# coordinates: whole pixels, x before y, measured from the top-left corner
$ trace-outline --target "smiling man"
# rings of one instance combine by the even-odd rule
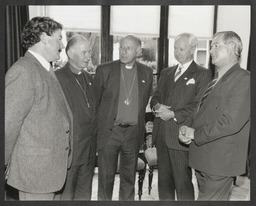
[[[147,105],[152,87],[152,69],[136,61],[136,57],[141,53],[141,40],[134,36],[129,35],[121,39],[119,53],[120,59],[116,61],[103,64],[98,66],[94,82],[94,93],[96,97],[97,123],[97,144],[99,172],[98,200],[111,200],[113,191],[114,181],[118,160],[120,154],[120,181],[119,200],[134,200],[134,191],[135,175],[139,151],[144,139],[145,110]]]
[[[73,116],[73,158],[71,168],[69,168],[66,183],[61,195],[61,200],[90,200],[91,198],[92,180],[94,171],[96,150],[96,140],[92,133],[92,123],[94,119],[94,104],[92,90],[92,77],[86,70],[91,59],[91,50],[90,43],[87,39],[80,35],[74,35],[69,40],[66,47],[66,51],[68,58],[68,63],[62,68],[56,71],[56,75],[61,85],[71,109]]]
[[[182,142],[191,143],[189,149],[189,165],[194,168],[198,183],[199,189],[199,195],[198,200],[229,200],[229,196],[235,176],[245,173],[250,127],[250,72],[241,68],[239,64],[239,60],[241,56],[242,48],[242,42],[240,37],[233,31],[225,31],[216,33],[213,37],[211,44],[210,54],[212,58],[212,63],[215,65],[216,73],[214,80],[209,84],[208,88],[203,96],[198,110],[193,119],[192,127],[185,125],[180,128],[180,135],[179,137]]]
[[[46,17],[35,17],[26,24],[22,33],[23,45],[28,51],[8,71],[6,75],[5,102],[5,163],[7,166],[6,172],[7,184],[19,190],[19,200],[53,200],[55,192],[60,190],[63,186],[66,178],[67,170],[71,163],[72,157],[72,125],[73,121],[72,114],[61,88],[51,67],[50,62],[60,59],[60,51],[64,48],[61,35],[62,25],[50,18]]]

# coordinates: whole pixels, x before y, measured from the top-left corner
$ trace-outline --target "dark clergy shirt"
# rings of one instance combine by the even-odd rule
[[[136,63],[134,64],[132,69],[126,69],[124,64],[121,63],[120,66],[121,71],[120,76],[120,90],[119,99],[118,110],[115,124],[117,125],[120,124],[124,124],[137,125],[138,121],[138,87],[137,68]],[[130,104],[126,106],[125,102],[126,98],[130,100]]]
[[[92,122],[94,111],[93,97],[91,89],[92,81],[89,74],[83,73],[79,75],[74,73],[70,70],[71,65],[69,64],[60,69],[56,71],[56,75],[61,85],[63,90],[72,112],[73,116],[73,156],[72,165],[79,165],[85,163],[89,157],[91,144]],[[88,108],[87,103],[83,91],[84,91],[89,102],[91,108]]]

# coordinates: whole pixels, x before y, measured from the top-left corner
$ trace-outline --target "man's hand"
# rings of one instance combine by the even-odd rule
[[[185,126],[181,126],[179,130],[179,140],[185,144],[190,144],[192,140],[193,138],[194,140],[194,129],[190,127]]]
[[[166,121],[172,119],[170,118],[174,118],[174,112],[169,109],[172,107],[161,104],[159,108],[158,109],[153,112],[155,112],[155,116],[158,117],[159,117],[163,120]]]

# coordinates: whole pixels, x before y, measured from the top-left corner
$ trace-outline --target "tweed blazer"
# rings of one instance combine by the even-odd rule
[[[182,74],[176,82],[174,82],[174,75],[178,66],[176,66],[164,69],[161,73],[157,88],[151,100],[151,108],[158,103],[166,105],[171,106],[170,110],[174,111],[175,115],[175,120],[171,119],[167,121],[164,121],[159,118],[154,118],[154,124],[152,137],[154,144],[158,136],[162,135],[164,136],[167,147],[174,149],[188,151],[188,146],[181,143],[178,138],[179,132],[179,127],[186,122],[189,123],[208,84],[212,78],[211,71],[202,67],[198,65],[193,61],[190,65],[188,69]]]
[[[48,193],[58,191],[63,187],[66,178],[67,168],[71,165],[72,155],[69,155],[69,146],[72,150],[72,114],[66,100],[59,83],[55,77],[43,67],[35,57],[31,53],[27,51],[24,57],[21,57],[8,71],[6,75],[5,104],[5,164],[8,164],[8,178],[7,183],[19,190],[31,193]]]
[[[95,77],[94,82],[94,90],[96,106],[96,116],[97,120],[96,124],[97,136],[97,148],[98,150],[102,149],[107,142],[111,134],[112,129],[114,125],[115,119],[117,114],[119,97],[120,85],[120,61],[118,60],[112,62],[106,63],[98,66]],[[139,143],[142,144],[144,140],[145,122],[145,111],[150,95],[152,89],[152,85],[153,75],[152,69],[140,63],[136,62],[137,66],[138,88],[138,98],[139,102],[138,106],[138,131],[137,138],[139,139]]]
[[[195,128],[194,139],[191,144],[189,150],[189,164],[191,167],[203,172],[214,175],[225,176],[236,176],[245,173],[250,129],[250,72],[240,68],[239,64],[236,64],[227,71],[214,87],[194,117],[192,127]]]

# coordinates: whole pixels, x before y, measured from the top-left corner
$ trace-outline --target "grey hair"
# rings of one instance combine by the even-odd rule
[[[222,35],[224,45],[225,44],[230,44],[228,43],[233,42],[235,45],[234,49],[234,53],[237,57],[237,60],[239,60],[241,56],[241,54],[243,47],[241,39],[239,35],[233,31],[221,31],[223,32],[218,32],[214,34],[213,38],[214,38],[219,35]]]
[[[179,35],[175,37],[175,41],[176,41],[182,37],[184,37],[188,38],[189,42],[189,45],[192,47],[196,47],[198,43],[198,39],[191,33],[183,33],[179,34]]]

